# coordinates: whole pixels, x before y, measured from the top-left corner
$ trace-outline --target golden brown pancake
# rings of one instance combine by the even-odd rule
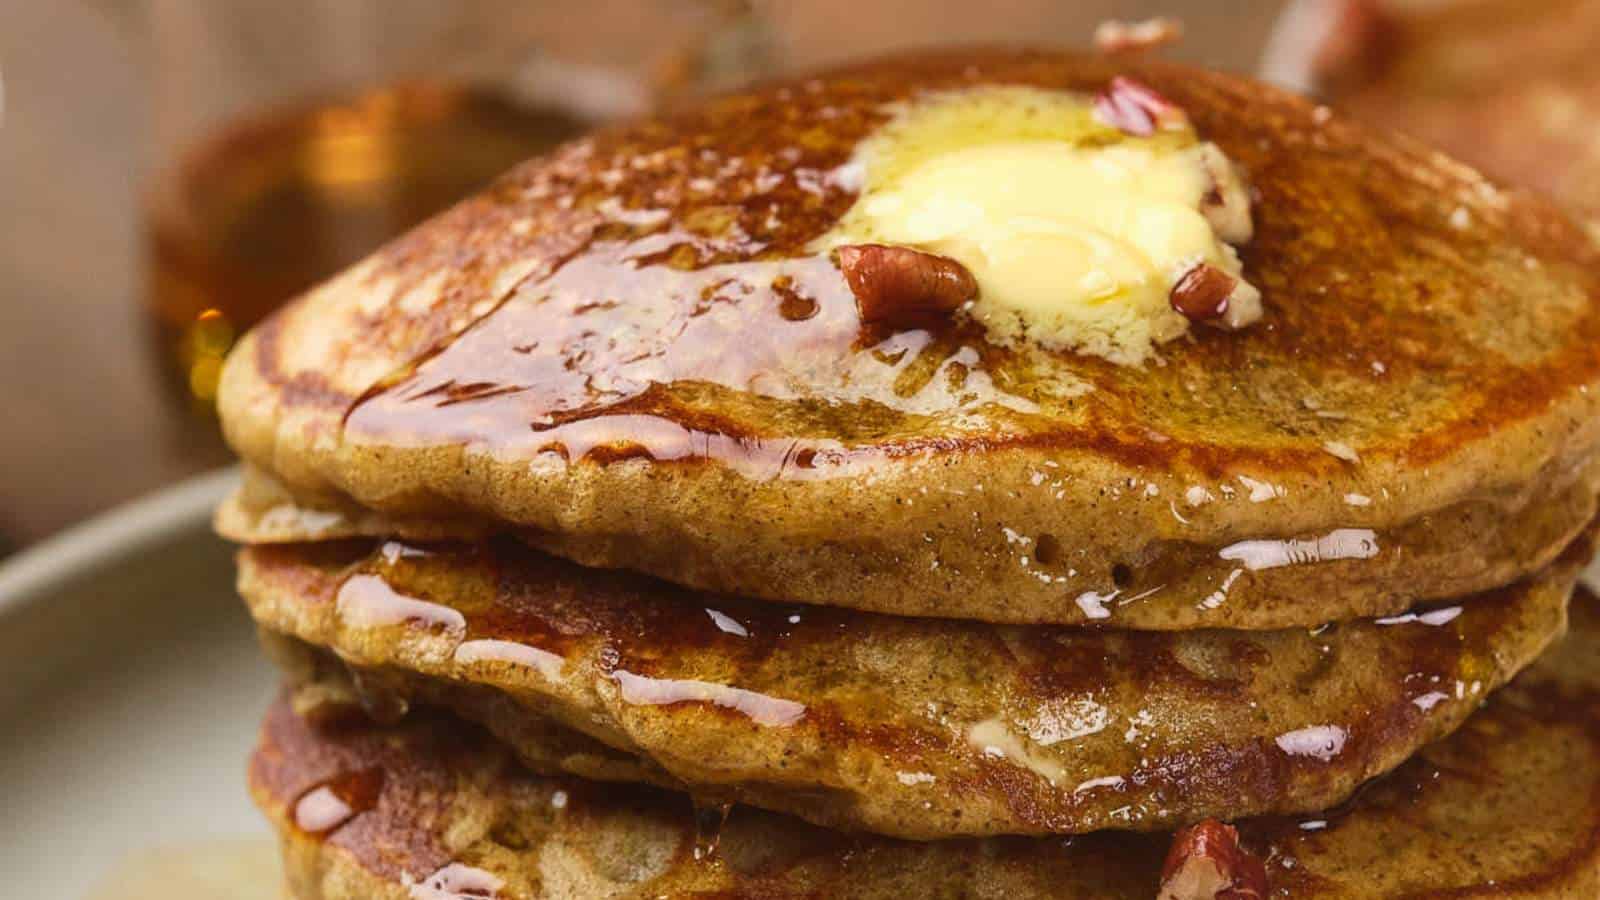
[[[1485,696],[1536,657],[1564,626],[1567,598],[1590,545],[1575,546],[1555,567],[1522,583],[1394,618],[1272,632],[1203,631],[1164,633],[916,619],[740,599],[685,590],[632,573],[590,571],[505,540],[466,546],[412,547],[395,542],[251,547],[240,554],[240,592],[300,680],[342,680],[344,664],[379,708],[438,705],[483,724],[540,769],[651,783],[794,814],[819,824],[920,839],[959,835],[1077,833],[1107,828],[1162,830],[1205,818],[1321,810],[1460,724]],[[546,750],[548,719],[583,733],[601,746],[575,747],[554,760]],[[637,758],[631,767],[603,747]]]
[[[245,339],[231,356],[221,387],[222,422],[233,446],[304,508],[375,510],[363,532],[505,531],[587,565],[634,568],[688,585],[767,598],[908,614],[1020,622],[1110,621],[1129,628],[1277,627],[1399,611],[1413,603],[1487,589],[1538,569],[1595,511],[1585,466],[1600,436],[1600,256],[1578,228],[1543,201],[1501,189],[1462,165],[1239,77],[1155,63],[1048,53],[969,51],[889,60],[715,100],[700,109],[598,133],[532,162],[289,306]],[[863,330],[850,289],[829,257],[806,250],[854,201],[850,179],[833,176],[896,103],[929,91],[1001,84],[1096,92],[1121,73],[1164,92],[1244,171],[1254,188],[1255,239],[1242,249],[1246,279],[1264,292],[1264,320],[1238,333],[1200,329],[1141,368],[1030,344],[998,344],[961,316],[917,330]],[[229,536],[249,540],[296,536],[239,509],[222,519]]]
[[[1371,7],[1369,14],[1352,18],[1344,33],[1310,32],[1298,40],[1284,39],[1281,77],[1304,84],[1345,110],[1371,122],[1411,133],[1498,177],[1541,190],[1578,216],[1600,227],[1600,68],[1595,65],[1596,48],[1600,46],[1600,2],[1585,0],[1455,0],[1425,4],[1343,0],[1301,0],[1298,7]]]
[[[1385,535],[1384,545],[1367,529],[1338,529],[1319,538],[1242,540],[1221,551],[1230,568],[1220,574],[1210,553],[1189,548],[1169,548],[1157,566],[1114,573],[1121,588],[1107,592],[1086,591],[1073,597],[1074,610],[1061,616],[1074,624],[1097,623],[1154,630],[1216,627],[1257,629],[1309,626],[1303,619],[1316,611],[1336,620],[1385,615],[1415,602],[1418,593],[1413,581],[1426,571],[1435,585],[1506,581],[1533,562],[1546,563],[1573,526],[1595,513],[1594,484],[1600,472],[1592,467],[1557,497],[1530,504],[1514,516],[1502,516],[1492,504],[1474,503],[1444,513],[1425,516]],[[247,466],[242,486],[220,506],[215,521],[223,535],[264,544],[398,535],[427,542],[494,535],[496,526],[483,520],[395,518],[346,502],[313,509],[298,505],[275,480]],[[1265,583],[1275,590],[1291,586],[1319,599],[1315,604],[1254,605],[1252,591]],[[1019,551],[1039,552],[1035,542],[1017,535],[1013,542]],[[1484,556],[1486,538],[1493,544],[1494,560]],[[979,620],[1007,617],[978,615]]]
[[[253,793],[282,834],[291,891],[300,900],[417,897],[407,885],[477,887],[503,900],[564,897],[673,898],[916,897],[1148,899],[1154,895],[1167,839],[1156,834],[1102,833],[1072,839],[1010,838],[917,843],[825,831],[789,818],[738,806],[718,829],[716,815],[692,816],[689,799],[657,791],[530,775],[478,728],[446,717],[414,716],[402,726],[317,730],[279,701],[269,712],[250,772]],[[1595,647],[1600,638],[1599,601],[1586,593],[1576,607],[1574,634],[1490,701],[1450,738],[1435,744],[1337,810],[1313,816],[1241,822],[1242,843],[1265,861],[1272,897],[1367,898],[1459,897],[1587,900],[1600,892],[1600,678]]]

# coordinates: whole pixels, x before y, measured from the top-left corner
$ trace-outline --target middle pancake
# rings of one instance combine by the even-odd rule
[[[1567,597],[1588,550],[1583,540],[1547,569],[1521,583],[1397,617],[1275,632],[1206,631],[1151,633],[900,618],[828,608],[778,605],[686,590],[630,573],[584,569],[505,542],[419,547],[392,542],[252,547],[240,554],[240,590],[264,630],[333,652],[368,692],[447,708],[485,724],[527,757],[539,756],[518,739],[552,720],[642,761],[613,771],[720,801],[741,802],[792,813],[823,825],[919,839],[955,835],[1074,833],[1106,828],[1165,829],[1204,819],[1324,809],[1457,725],[1497,686],[1534,658],[1564,626]]]

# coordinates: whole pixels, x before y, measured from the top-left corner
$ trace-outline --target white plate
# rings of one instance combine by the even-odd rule
[[[209,882],[212,897],[281,897],[272,869],[268,827],[249,802],[243,772],[260,715],[274,690],[275,677],[255,643],[253,628],[233,590],[232,550],[209,532],[210,511],[236,480],[235,471],[214,472],[110,512],[0,564],[0,832],[0,864],[6,897],[78,899],[97,886],[94,897],[136,897],[163,884],[183,896]],[[234,879],[241,859],[251,867],[250,883],[220,889],[216,870],[226,868]]]

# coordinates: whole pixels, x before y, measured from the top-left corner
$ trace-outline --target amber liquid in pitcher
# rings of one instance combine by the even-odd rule
[[[158,184],[148,198],[146,220],[149,266],[146,300],[160,349],[194,409],[212,410],[222,359],[238,335],[290,298],[365,256],[384,242],[476,190],[511,167],[584,130],[588,124],[572,113],[522,106],[487,90],[423,83],[386,87],[340,102],[282,110],[237,121],[194,146]]]

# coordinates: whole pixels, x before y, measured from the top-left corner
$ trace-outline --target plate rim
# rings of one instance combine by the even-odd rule
[[[198,526],[208,527],[214,509],[240,480],[239,466],[231,465],[197,475],[111,508],[22,550],[0,563],[0,618],[50,594],[84,571],[163,543],[176,535],[190,532]]]

